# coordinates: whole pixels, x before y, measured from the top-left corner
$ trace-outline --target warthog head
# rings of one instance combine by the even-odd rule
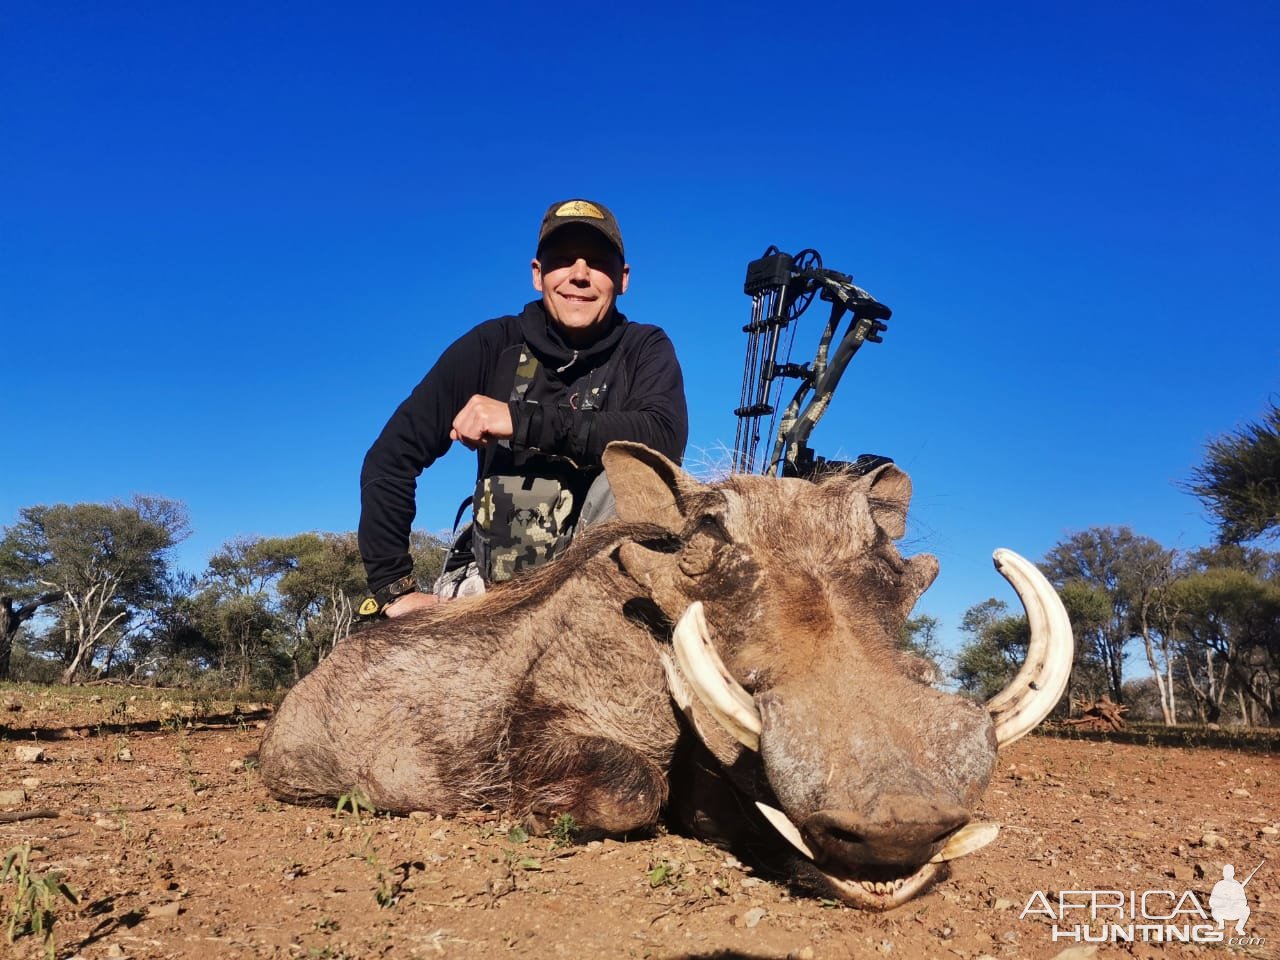
[[[1072,658],[1071,629],[1056,594],[1031,564],[1009,551],[997,551],[996,567],[1013,584],[1027,610],[1033,634],[1028,661],[1009,688],[984,706],[935,690],[922,681],[919,660],[902,651],[896,639],[915,602],[937,575],[938,563],[931,555],[902,558],[893,542],[904,534],[911,481],[897,466],[883,465],[866,476],[837,472],[817,481],[737,475],[712,484],[700,484],[664,458],[638,445],[614,444],[605,452],[605,464],[623,521],[656,523],[667,535],[622,543],[617,562],[675,626],[672,647],[662,655],[671,694],[712,758],[693,765],[749,802],[802,854],[820,884],[849,904],[883,910],[907,901],[934,881],[942,862],[975,850],[995,837],[996,824],[970,824],[970,816],[992,773],[998,748],[1030,731],[1050,711],[1064,689]],[[694,799],[688,812],[695,824],[714,834],[726,825]]]

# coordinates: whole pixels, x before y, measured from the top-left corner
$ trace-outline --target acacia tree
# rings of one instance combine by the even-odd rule
[[[1193,470],[1187,489],[1201,500],[1217,518],[1219,540],[1224,543],[1237,543],[1265,536],[1273,538],[1280,535],[1280,408],[1273,400],[1260,422],[1247,424],[1235,431],[1214,439],[1207,444],[1204,462]]]
[[[1065,589],[1075,582],[1104,595],[1111,609],[1105,618],[1091,620],[1087,631],[1076,623],[1076,635],[1079,643],[1094,653],[1106,672],[1110,696],[1118,703],[1123,701],[1124,666],[1127,647],[1140,632],[1138,611],[1150,607],[1157,592],[1168,584],[1174,556],[1151,538],[1137,535],[1127,526],[1114,527],[1094,527],[1072,534],[1052,548],[1041,565],[1048,578],[1065,597]],[[1162,673],[1153,657],[1149,664],[1158,677]]]
[[[952,675],[963,690],[984,701],[989,699],[1007,686],[1023,662],[1030,636],[1026,617],[1009,615],[1007,603],[994,597],[970,607],[963,616],[960,629],[971,638],[960,649]]]
[[[305,669],[314,665],[351,633],[360,599],[365,591],[365,577],[355,533],[307,533],[277,543],[282,561],[287,560],[287,568],[276,585],[284,608],[289,611],[293,622],[293,638],[288,652],[296,680],[300,679]]]
[[[0,595],[0,681],[10,680],[11,658],[14,639],[24,623],[34,617],[41,608],[62,599],[64,594],[60,591],[50,591],[28,598],[21,596],[22,586],[6,588]]]
[[[81,679],[92,667],[104,641],[115,638],[124,643],[140,614],[156,599],[168,572],[170,550],[189,533],[186,510],[180,502],[157,497],[136,496],[131,503],[52,505],[21,508],[18,523],[5,529],[0,549],[7,578],[23,589],[61,595],[49,605],[57,613],[60,638],[55,634],[48,639],[63,665],[62,682],[71,683]]]
[[[1233,547],[1192,552],[1186,574],[1168,589],[1182,662],[1182,674],[1202,721],[1221,722],[1232,694],[1243,723],[1273,722],[1277,715],[1276,687],[1280,680],[1280,580],[1275,577],[1277,555]]]

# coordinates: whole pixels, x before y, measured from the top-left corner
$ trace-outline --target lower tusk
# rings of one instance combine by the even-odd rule
[[[673,647],[677,661],[689,686],[715,720],[737,741],[753,751],[758,751],[762,723],[752,697],[728,672],[710,639],[701,603],[693,602],[686,610],[673,630]]]
[[[948,839],[940,852],[931,859],[931,863],[939,863],[960,858],[983,848],[995,839],[1000,829],[1000,825],[995,823],[978,823],[967,825],[959,830]]]
[[[812,852],[805,843],[798,829],[785,813],[761,802],[756,801],[756,806],[775,829],[804,856],[811,860],[815,859]]]

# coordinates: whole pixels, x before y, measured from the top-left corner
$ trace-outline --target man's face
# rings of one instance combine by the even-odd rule
[[[598,334],[608,319],[616,297],[625,292],[628,284],[629,268],[609,241],[595,229],[585,224],[568,224],[555,231],[545,242],[531,265],[534,289],[541,293],[546,311],[571,344],[589,344]]]

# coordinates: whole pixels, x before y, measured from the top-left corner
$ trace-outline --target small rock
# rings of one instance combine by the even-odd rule
[[[24,790],[20,789],[10,789],[8,790],[0,790],[0,807],[9,807],[16,806],[26,801],[26,794]]]
[[[10,712],[20,712],[22,709],[22,704],[15,700],[6,702],[5,709]]]
[[[93,822],[94,826],[100,829],[111,831],[119,831],[121,827],[120,823],[100,816],[95,818]]]
[[[814,960],[815,954],[812,947],[806,946],[790,955],[795,960]]]
[[[1200,839],[1200,845],[1208,849],[1226,849],[1228,846],[1228,841],[1221,836],[1215,833],[1210,832],[1204,834]]]
[[[233,772],[237,772],[244,769],[245,765],[244,761],[241,759],[234,759],[228,765],[228,769]]]
[[[1274,836],[1280,834],[1280,830],[1278,830],[1274,827],[1269,826],[1265,826],[1260,829],[1260,831],[1263,835]]]
[[[174,902],[159,904],[154,904],[148,907],[147,914],[148,918],[170,918],[178,916],[181,910],[179,903]]]
[[[131,762],[133,759],[131,751],[129,747],[125,746],[116,751],[116,760],[120,762]]]
[[[1098,948],[1095,946],[1074,946],[1065,949],[1053,956],[1052,960],[1088,960],[1096,955]]]
[[[993,909],[997,911],[1007,910],[1017,905],[1013,901],[1008,899],[1000,898],[1001,899],[996,899],[992,906]]]
[[[877,950],[881,953],[886,954],[890,954],[894,948],[892,941],[886,940],[882,940],[877,946]]]
[[[117,943],[113,943],[108,948],[106,952],[106,956],[115,960],[119,960],[119,958],[125,958],[127,955],[123,947]]]
[[[1240,788],[1232,790],[1232,795],[1239,798],[1247,798],[1251,797],[1251,793],[1247,789]]]
[[[95,704],[99,704],[103,702],[103,696],[94,694],[89,698],[89,702]]]
[[[21,782],[23,787],[28,790],[36,790],[41,784],[41,780],[36,777],[24,777]]]
[[[748,928],[753,928],[757,926],[767,913],[766,909],[757,907],[746,912],[743,917],[743,923]]]
[[[30,763],[40,762],[45,759],[45,753],[43,749],[35,746],[20,745],[15,747],[15,756],[18,761]]]

